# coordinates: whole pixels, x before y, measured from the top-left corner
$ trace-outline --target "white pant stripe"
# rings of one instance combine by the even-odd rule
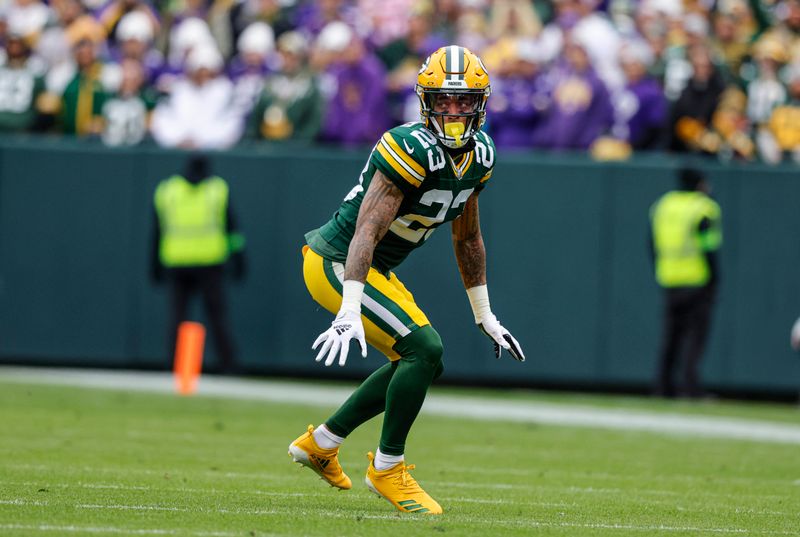
[[[362,296],[362,307],[365,307],[389,325],[402,337],[404,337],[411,333],[402,321],[395,316],[386,308],[364,293]],[[342,263],[332,262],[332,267],[339,282],[343,284],[344,280],[344,272],[345,268]]]

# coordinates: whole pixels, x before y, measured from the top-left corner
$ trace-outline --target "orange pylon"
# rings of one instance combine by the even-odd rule
[[[186,321],[179,324],[174,360],[174,374],[178,393],[182,395],[190,395],[196,391],[199,377],[201,373],[205,339],[205,328],[201,323]]]

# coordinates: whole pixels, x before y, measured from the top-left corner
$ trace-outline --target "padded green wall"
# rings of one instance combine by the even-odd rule
[[[655,198],[672,187],[676,162],[665,156],[641,157],[624,164],[597,164],[581,157],[501,153],[494,177],[481,199],[482,225],[487,246],[490,288],[494,312],[523,344],[529,361],[494,360],[489,342],[475,329],[450,246],[448,229],[441,229],[397,271],[445,341],[445,378],[455,381],[480,382],[647,385],[653,376],[660,335],[661,295],[652,278],[646,248],[647,210]],[[0,139],[0,360],[118,366],[169,367],[165,341],[167,290],[148,281],[148,259],[152,229],[151,195],[158,180],[183,168],[184,154],[152,148],[113,150],[90,144],[43,139]],[[384,359],[372,348],[366,361],[352,354],[348,366],[327,371],[313,360],[310,343],[331,320],[306,294],[301,273],[301,252],[304,232],[325,222],[355,182],[369,151],[277,146],[214,154],[214,167],[231,184],[232,199],[248,241],[248,275],[244,283],[229,285],[230,313],[244,363],[255,371],[340,376],[366,374]],[[719,388],[789,392],[800,386],[800,360],[788,347],[788,331],[800,311],[800,183],[796,166],[710,165],[706,168],[723,211],[725,240],[722,256],[722,286],[703,374],[710,384]],[[215,361],[212,345],[206,360]]]

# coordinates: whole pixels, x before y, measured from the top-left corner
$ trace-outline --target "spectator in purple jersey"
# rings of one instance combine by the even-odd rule
[[[327,105],[321,136],[321,140],[348,144],[372,143],[389,127],[384,67],[375,55],[367,50],[363,42],[350,27],[341,22],[334,22],[326,26],[317,39],[312,63],[322,74],[322,86]]]
[[[178,24],[174,24],[170,29],[169,36],[169,49],[168,62],[170,67],[180,71],[183,67],[185,61],[192,48],[202,45],[212,45],[216,46],[216,42],[207,22],[201,18],[195,17],[191,17],[184,20]]]
[[[257,72],[265,75],[271,70],[269,64],[274,61],[275,43],[275,35],[273,30],[266,22],[253,22],[240,34],[236,44],[236,54],[229,62],[229,74],[233,80],[244,74]]]
[[[565,61],[559,64],[548,74],[549,104],[542,122],[534,134],[533,143],[535,147],[549,149],[587,149],[598,138],[609,130],[613,121],[613,109],[608,91],[591,66],[584,44],[574,41],[570,35],[565,44],[564,53]]]
[[[144,80],[143,86],[153,86],[157,78],[162,72],[164,68],[164,59],[160,52],[151,46],[154,38],[152,25],[147,15],[139,11],[134,11],[125,15],[120,21],[117,27],[117,38],[118,46],[111,49],[111,57],[113,61],[119,64],[128,59],[133,60],[140,64],[143,71]]]
[[[231,61],[228,71],[229,77],[234,84],[235,95],[234,104],[240,111],[243,116],[249,114],[259,97],[264,87],[264,79],[272,70],[269,65],[270,61],[274,61],[275,38],[272,28],[264,22],[253,22],[241,34],[237,42],[237,54]]]
[[[543,114],[542,107],[546,99],[539,77],[542,57],[531,39],[517,43],[515,56],[505,60],[499,67],[493,79],[492,98],[489,103],[489,129],[497,147],[508,148],[530,148],[534,131]]]
[[[192,50],[197,47],[211,47],[219,50],[207,24],[204,20],[197,18],[189,18],[178,24],[171,27],[169,35],[169,50],[168,61],[156,79],[156,89],[163,94],[171,94],[172,86],[183,76],[185,61]]]
[[[625,43],[620,53],[621,66],[625,77],[625,87],[614,96],[615,112],[615,124],[612,132],[615,138],[627,142],[632,149],[661,149],[666,142],[667,122],[667,101],[661,86],[656,79],[648,75],[647,70],[653,61],[653,54],[647,43],[642,41]]]

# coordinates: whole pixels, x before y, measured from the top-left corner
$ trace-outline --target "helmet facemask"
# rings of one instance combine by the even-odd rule
[[[448,148],[456,149],[464,146],[478,132],[485,121],[486,111],[486,104],[490,92],[489,88],[471,89],[427,88],[417,85],[416,92],[420,100],[422,120],[427,128]],[[458,119],[465,118],[463,122]]]

